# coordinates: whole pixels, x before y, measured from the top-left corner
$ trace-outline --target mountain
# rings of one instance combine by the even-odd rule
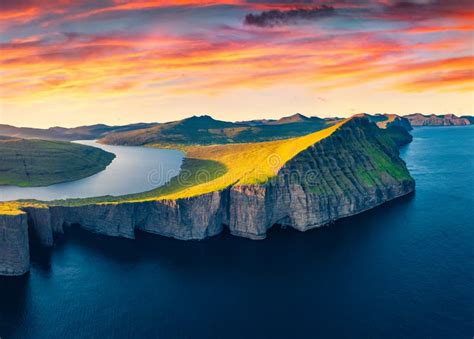
[[[291,123],[307,123],[315,121],[320,121],[324,120],[316,117],[307,117],[299,113],[295,114],[287,117],[283,117],[278,120],[271,122],[267,123],[270,124],[279,125]]]
[[[371,121],[376,123],[378,127],[382,128],[386,128],[392,126],[398,126],[402,127],[408,131],[412,130],[413,129],[411,125],[409,120],[404,117],[399,116],[395,114],[379,113],[378,113],[374,115],[367,115],[368,119]]]
[[[297,112],[296,114],[278,119],[279,120],[271,119],[252,120],[248,121],[241,121],[240,123],[253,126],[272,125],[282,125],[292,123],[308,123],[321,122],[325,120],[318,117],[308,117],[303,115]]]
[[[355,116],[363,117],[367,118],[371,122],[375,123],[383,132],[387,136],[393,140],[398,146],[402,146],[407,144],[411,142],[413,138],[409,131],[413,129],[410,123],[406,118],[393,114],[380,113],[372,115],[366,113],[362,113]]]
[[[469,124],[474,124],[474,116],[461,116],[462,119],[466,119],[471,123]]]
[[[8,125],[0,124],[0,135],[28,139],[62,140],[64,141],[79,140],[91,140],[100,138],[111,132],[128,131],[150,127],[156,125],[156,123],[139,123],[120,126],[110,126],[102,124],[99,124],[87,126],[82,126],[73,128],[53,127],[46,129],[19,127]]]
[[[468,125],[472,124],[474,117],[458,117],[454,114],[438,115],[433,114],[429,115],[424,115],[420,113],[413,113],[415,114],[406,115],[403,117],[409,120],[412,126],[445,126],[464,125]]]
[[[242,143],[283,139],[304,135],[320,130],[335,123],[331,122],[329,123],[322,119],[318,118],[309,118],[299,114],[283,118],[279,120],[258,120],[238,122],[228,122],[216,120],[209,116],[196,116],[178,121],[166,123],[147,128],[132,131],[122,132],[111,132],[99,141],[106,144],[123,145],[138,145],[153,144],[170,145],[215,144]]]
[[[161,124],[147,128],[132,131],[118,132],[110,133],[100,140],[101,143],[120,145],[137,145],[154,144],[158,143],[163,144],[187,144],[194,143],[198,144],[219,143],[224,143],[229,141],[234,135],[252,128],[243,124],[222,121],[216,120],[209,116],[206,115],[202,116],[194,116],[183,120],[166,123]]]
[[[103,143],[122,145],[164,144],[213,144],[238,143],[284,139],[308,134],[332,125],[344,119],[341,118],[328,118],[308,117],[298,113],[293,115],[277,119],[267,119],[236,122],[229,122],[216,120],[209,116],[195,116],[184,120],[166,123],[140,123],[118,126],[112,126],[100,124],[71,128],[53,127],[47,129],[20,127],[0,124],[0,136],[6,136],[30,139],[61,140],[65,141],[102,139]],[[436,126],[467,125],[474,124],[474,116],[464,116],[458,117],[454,114],[440,115],[423,115],[419,113],[415,113],[403,117],[393,114],[384,114],[366,115],[370,121],[374,122],[381,128],[398,125],[409,131],[414,126]]]
[[[298,113],[276,120],[256,120],[236,122],[221,121],[214,119],[208,115],[196,116],[177,121],[165,123],[142,123],[120,126],[110,126],[102,124],[72,128],[54,127],[48,129],[22,128],[6,125],[0,125],[0,135],[32,139],[63,140],[81,140],[100,139],[100,143],[118,145],[148,145],[153,144],[168,147],[179,145],[197,145],[243,143],[286,139],[306,135],[333,125],[344,119],[338,118],[329,118],[323,119],[316,117],[308,117]],[[371,121],[376,123],[382,128],[398,125],[409,131],[411,127],[408,120],[395,115],[379,114],[377,115],[364,115]],[[399,138],[400,142],[409,142],[411,137],[403,131],[396,132],[392,130],[392,135]],[[401,134],[406,134],[400,138]]]

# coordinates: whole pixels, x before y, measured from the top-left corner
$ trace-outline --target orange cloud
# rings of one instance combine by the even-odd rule
[[[88,95],[92,93],[97,96],[138,90],[151,92],[156,88],[160,88],[160,92],[184,93],[197,92],[216,93],[239,87],[250,88],[270,86],[283,83],[297,83],[319,88],[346,87],[377,80],[404,77],[398,83],[411,85],[410,79],[421,73],[445,71],[457,71],[472,68],[473,57],[446,58],[432,61],[416,61],[406,59],[407,46],[388,40],[380,40],[370,34],[334,38],[309,38],[303,33],[299,35],[290,34],[288,42],[275,41],[272,37],[266,44],[255,40],[215,42],[196,38],[176,37],[167,35],[131,36],[98,36],[80,35],[58,36],[57,41],[43,40],[39,37],[19,40],[1,45],[0,65],[3,76],[1,82],[3,97],[22,99],[47,96],[53,93],[67,93],[71,95]],[[424,50],[433,49],[439,42],[434,42],[423,46]],[[466,81],[458,77],[451,77],[449,84]],[[448,84],[447,79],[438,85]]]
[[[474,31],[474,24],[460,24],[462,25],[448,26],[419,26],[411,27],[407,29],[403,30],[403,32],[408,33],[416,34],[433,33],[443,32],[460,31]]]
[[[393,87],[400,91],[429,90],[433,88],[470,88],[467,84],[473,69],[472,40],[467,39],[464,32],[472,31],[472,25],[460,23],[449,26],[435,25],[414,26],[396,31],[355,32],[323,30],[299,26],[274,29],[239,26],[217,26],[210,30],[203,29],[198,32],[180,32],[150,29],[144,32],[113,32],[97,34],[64,33],[49,31],[32,36],[21,36],[0,44],[1,97],[8,101],[47,100],[52,95],[58,95],[100,98],[109,95],[133,94],[142,95],[198,93],[214,94],[237,88],[263,88],[281,84],[297,84],[314,89],[339,89],[382,80],[386,87]],[[288,3],[248,3],[242,0],[217,1],[166,1],[112,2],[98,8],[83,9],[77,1],[63,1],[55,11],[87,16],[113,11],[129,11],[156,7],[185,6],[211,6],[217,3],[262,8],[288,6]],[[8,10],[1,13],[13,20],[39,14],[39,2],[34,2],[29,6]],[[412,40],[405,40],[396,35],[402,33],[435,33],[453,30],[457,35],[431,38],[427,40],[417,36]]]

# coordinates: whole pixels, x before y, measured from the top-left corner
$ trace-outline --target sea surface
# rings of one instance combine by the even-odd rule
[[[400,151],[417,183],[416,194],[392,202],[357,216],[341,220],[330,226],[302,233],[288,229],[273,228],[265,241],[250,241],[225,234],[205,241],[186,242],[140,233],[135,241],[95,235],[74,228],[58,238],[52,250],[33,247],[31,272],[22,278],[0,278],[0,337],[7,338],[446,338],[472,338],[474,334],[474,127],[446,127],[442,128],[418,128],[413,131],[414,141]]]
[[[173,150],[138,147],[103,145],[91,140],[85,141],[74,141],[81,144],[96,147],[115,154],[116,158],[104,170],[93,175],[79,180],[41,187],[30,187],[0,186],[0,201],[7,201],[21,199],[51,200],[73,198],[83,198],[110,195],[122,195],[147,191],[164,184],[179,173],[184,155],[181,151]]]

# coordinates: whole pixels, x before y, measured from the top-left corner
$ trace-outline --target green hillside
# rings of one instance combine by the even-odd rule
[[[94,147],[65,142],[40,140],[30,139],[32,140],[2,137],[0,141],[0,185],[31,186],[43,186],[80,179],[91,175],[103,170],[114,159],[115,155]]]
[[[120,132],[146,128],[157,125],[157,123],[137,123],[120,126],[111,126],[100,124],[70,128],[58,127],[52,127],[47,129],[24,127],[17,127],[9,125],[0,124],[0,136],[5,136],[18,138],[31,139],[56,140],[68,141],[77,140],[91,140],[98,139],[112,132]]]
[[[208,116],[193,117],[179,121],[162,124],[148,128],[133,131],[110,133],[99,141],[106,144],[123,145],[159,145],[163,147],[179,145],[200,145],[242,143],[266,141],[285,139],[305,135],[325,128],[335,124],[318,118],[309,118],[299,115],[297,117],[293,116],[273,121],[262,121],[240,122],[235,123],[216,120]]]

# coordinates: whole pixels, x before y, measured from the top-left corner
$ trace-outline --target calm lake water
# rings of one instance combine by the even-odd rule
[[[224,235],[201,242],[184,242],[146,234],[138,234],[138,240],[113,239],[73,229],[60,237],[52,250],[33,248],[31,273],[23,278],[0,278],[0,337],[8,338],[330,338],[472,338],[474,334],[474,146],[474,128],[470,127],[416,128],[413,142],[401,152],[417,182],[417,193],[358,216],[340,221],[331,226],[303,233],[290,230],[273,229],[265,241],[252,241]]]
[[[0,186],[0,201],[5,201],[21,199],[53,200],[57,199],[93,197],[107,195],[122,195],[147,191],[164,184],[172,177],[176,176],[179,172],[184,155],[181,151],[148,148],[142,147],[135,147],[104,145],[91,141],[75,141],[82,144],[97,147],[109,152],[113,153],[117,156],[106,169],[94,175],[79,180],[42,187],[28,187]]]

